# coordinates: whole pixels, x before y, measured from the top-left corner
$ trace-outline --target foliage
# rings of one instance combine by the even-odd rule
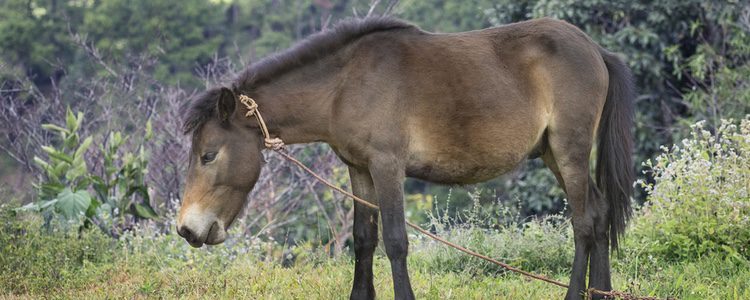
[[[84,157],[93,140],[91,136],[81,140],[78,132],[84,117],[80,112],[76,115],[68,108],[65,127],[49,124],[42,125],[44,129],[55,132],[61,140],[59,149],[49,146],[42,147],[49,157],[48,162],[38,157],[34,157],[35,162],[45,173],[45,180],[39,183],[38,188],[41,201],[24,206],[21,210],[30,210],[50,212],[54,211],[67,220],[77,220],[83,217],[92,203],[91,198],[87,190],[91,182],[87,177],[88,169]]]
[[[57,161],[41,150],[41,145],[57,145],[56,149],[72,158],[76,149],[61,150],[60,140],[38,126],[44,123],[65,124],[66,105],[88,116],[77,134],[93,137],[93,144],[105,147],[90,147],[83,157],[89,174],[68,179],[62,174],[65,188],[52,190],[38,201],[61,198],[71,215],[85,205],[84,194],[101,203],[98,213],[110,208],[112,212],[94,216],[91,223],[123,229],[132,226],[131,209],[117,206],[134,199],[123,200],[131,185],[148,184],[153,191],[145,194],[145,188],[135,188],[136,204],[144,198],[167,217],[157,220],[162,232],[170,232],[184,180],[189,141],[179,130],[180,110],[194,92],[225,81],[248,63],[287,47],[303,37],[326,28],[345,17],[390,13],[435,32],[458,32],[545,16],[566,20],[578,26],[600,44],[623,55],[635,72],[639,90],[637,122],[637,162],[652,157],[661,146],[680,139],[688,124],[707,118],[706,128],[713,132],[719,118],[740,117],[749,112],[748,103],[748,17],[749,6],[743,1],[668,1],[647,2],[590,0],[400,1],[355,0],[145,1],[0,0],[0,120],[6,125],[0,129],[0,147],[32,177],[48,180],[46,171],[33,163],[33,156],[44,157],[48,165]],[[262,177],[251,196],[246,212],[238,222],[250,233],[266,235],[282,243],[310,245],[327,248],[334,254],[344,253],[351,242],[351,203],[319,186],[272,154]],[[437,199],[450,199],[450,207],[441,213],[451,219],[448,228],[463,232],[492,232],[533,214],[553,215],[564,210],[564,194],[549,170],[537,159],[506,177],[466,188],[445,187],[414,180],[407,180],[407,215],[411,220],[426,222],[439,211]],[[346,189],[347,183],[346,169],[328,148],[317,145],[293,149],[310,165]],[[110,132],[118,131],[123,136],[141,136],[147,120],[152,120],[156,135],[149,142],[123,141],[114,152],[108,152],[116,139]],[[471,225],[464,213],[477,207],[477,201],[486,212],[499,213],[481,222],[482,226]],[[133,180],[120,180],[123,156],[114,159],[116,154],[133,153],[132,171],[126,171]],[[104,167],[106,153],[110,153],[113,168]],[[106,187],[111,192],[107,197],[97,191]],[[84,182],[90,176],[97,176],[103,180]],[[56,201],[45,209],[56,211]],[[542,221],[542,232],[550,231]]]
[[[346,298],[350,290],[354,262],[351,256],[325,260],[326,253],[303,247],[297,250],[277,250],[274,256],[259,255],[265,248],[288,248],[278,243],[232,234],[225,245],[198,249],[190,248],[177,234],[164,234],[146,224],[137,225],[132,231],[116,241],[96,230],[83,230],[79,236],[57,230],[47,232],[36,230],[42,221],[35,215],[27,215],[20,219],[9,214],[7,206],[0,206],[0,297],[42,298],[46,297],[77,298],[292,298],[319,299]],[[615,288],[643,295],[684,299],[747,299],[750,295],[750,263],[746,260],[728,260],[715,256],[706,256],[693,262],[671,262],[639,253],[637,248],[624,248],[625,258],[613,257],[613,282]],[[563,297],[565,290],[539,281],[532,281],[511,273],[499,274],[494,270],[483,271],[475,264],[465,271],[452,264],[436,263],[438,258],[445,258],[450,250],[441,245],[412,239],[413,248],[408,259],[413,287],[417,297],[431,299],[457,299],[520,298],[551,299]],[[375,286],[380,298],[393,298],[389,262],[380,246],[374,260]],[[531,267],[556,280],[566,281],[570,271]],[[493,244],[493,247],[521,247],[513,251],[531,253],[542,247],[530,242],[506,245]],[[530,229],[529,233],[521,234],[535,241],[556,240],[560,235],[535,236],[538,229]],[[487,241],[501,240],[502,232],[483,232]],[[290,252],[300,253],[293,263],[285,263],[283,255]],[[542,259],[529,263],[548,264]],[[571,241],[562,242],[569,249]],[[506,261],[502,255],[493,257]],[[625,242],[624,246],[638,244]]]
[[[43,150],[49,155],[47,160],[37,157],[33,159],[45,173],[38,186],[40,200],[22,207],[17,211],[43,211],[48,217],[54,212],[67,221],[86,226],[92,222],[111,235],[118,236],[123,229],[126,214],[141,218],[157,218],[156,214],[149,204],[149,195],[144,179],[146,172],[147,157],[142,146],[136,154],[128,152],[120,156],[119,149],[126,140],[120,132],[112,132],[99,149],[103,155],[102,170],[104,176],[97,176],[90,172],[84,158],[94,139],[91,135],[82,140],[78,132],[83,120],[83,113],[75,114],[68,108],[65,127],[48,124],[42,126],[57,134],[60,140],[60,147],[44,146]],[[144,142],[149,140],[152,135],[149,124]],[[95,196],[90,195],[90,191],[94,192]]]
[[[93,264],[104,268],[115,259],[113,251],[117,243],[100,231],[85,230],[77,234],[72,234],[55,226],[49,231],[38,231],[41,221],[37,215],[29,215],[25,218],[14,217],[7,205],[1,205],[0,210],[0,289],[6,293],[49,293],[49,288],[65,284],[84,284],[95,279],[98,274],[87,271]]]
[[[493,7],[493,1],[485,0],[457,1],[429,1],[405,0],[400,3],[396,9],[395,14],[407,20],[411,21],[427,30],[441,32],[458,32],[485,28],[491,25],[488,18],[484,17],[484,10]]]
[[[68,35],[66,26],[62,26],[66,20],[73,22],[80,19],[82,11],[75,9],[69,5],[57,5],[59,1],[53,0],[30,1],[18,0],[10,0],[0,3],[0,43],[0,48],[3,52],[0,56],[0,65],[8,64],[13,65],[20,64],[23,71],[32,74],[40,75],[37,82],[47,81],[50,77],[56,78],[62,75],[58,62],[72,59],[74,55],[73,49],[64,46]]]
[[[130,55],[140,55],[159,58],[151,70],[158,81],[169,83],[186,83],[195,84],[199,82],[192,74],[195,67],[208,64],[222,41],[221,30],[221,10],[209,1],[197,0],[165,0],[159,1],[139,0],[137,1],[95,1],[88,7],[79,31],[85,32],[102,55],[112,61],[122,60],[127,61],[133,59]]]
[[[506,182],[507,191],[507,195],[516,199],[520,206],[520,214],[524,216],[540,215],[561,213],[566,208],[565,195],[562,187],[554,175],[543,163],[540,159],[536,159],[525,164],[524,166],[516,175]],[[515,201],[506,201],[504,205],[509,205]]]
[[[469,193],[473,203],[472,208],[453,215],[450,206],[453,205],[450,198],[446,199],[445,203],[435,202],[425,226],[440,236],[460,245],[470,248],[491,257],[500,258],[505,262],[529,271],[545,273],[562,274],[568,271],[573,253],[573,235],[567,219],[559,214],[527,220],[519,209],[508,205],[487,206],[481,202],[481,192]],[[411,243],[411,248],[422,256],[419,267],[433,270],[435,272],[452,272],[465,273],[470,276],[503,274],[506,270],[485,261],[475,259],[423,236],[417,236]],[[522,203],[517,204],[522,208]]]
[[[714,134],[705,129],[705,122],[699,122],[692,126],[692,137],[669,149],[664,148],[664,153],[644,164],[654,174],[655,183],[641,182],[650,197],[633,231],[640,242],[646,245],[649,252],[667,259],[678,260],[682,259],[695,260],[715,252],[722,256],[740,259],[750,259],[750,115],[737,125],[730,121],[723,121]]]
[[[702,2],[702,6],[706,11],[709,20],[694,20],[690,25],[690,37],[700,42],[691,56],[683,56],[678,44],[664,49],[664,53],[673,64],[673,74],[688,83],[682,94],[683,102],[690,108],[691,120],[706,120],[709,128],[717,128],[723,119],[733,118],[738,119],[750,112],[750,76],[750,19],[746,16],[750,15],[750,6],[743,7],[744,19],[738,20],[737,6],[729,5],[713,5]]]

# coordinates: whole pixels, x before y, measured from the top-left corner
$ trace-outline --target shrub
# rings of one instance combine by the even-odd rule
[[[40,200],[20,208],[15,211],[38,211],[44,213],[47,226],[54,215],[58,216],[69,224],[97,224],[104,232],[117,237],[127,225],[126,215],[138,218],[157,218],[156,212],[150,207],[148,190],[144,180],[146,173],[147,158],[143,146],[139,146],[136,153],[121,153],[120,148],[128,139],[119,132],[111,132],[99,148],[102,159],[100,175],[91,174],[85,158],[94,139],[91,135],[83,139],[78,132],[83,120],[83,113],[75,114],[68,108],[65,127],[49,124],[42,125],[43,128],[56,134],[59,139],[59,146],[48,145],[41,147],[48,156],[47,160],[34,156],[34,162],[45,172],[37,186]],[[150,123],[146,124],[146,142],[151,136]]]
[[[116,249],[116,242],[98,230],[85,230],[75,233],[63,230],[58,226],[54,226],[48,231],[42,231],[38,229],[42,221],[38,215],[15,216],[7,205],[0,205],[0,289],[5,293],[17,294],[22,293],[48,293],[54,289],[63,289],[69,286],[83,285],[88,282],[96,275],[86,270],[87,266],[96,265],[106,265],[114,260],[113,250]]]
[[[750,257],[750,115],[737,126],[731,121],[723,121],[714,134],[704,129],[705,122],[699,122],[692,126],[691,138],[685,140],[671,149],[663,148],[664,152],[653,161],[648,161],[644,164],[654,175],[654,183],[639,182],[649,196],[632,233],[635,242],[645,244],[645,250],[669,260],[694,260],[709,254],[719,254],[725,257]]]
[[[446,216],[447,208],[436,215],[430,215],[429,226],[440,236],[450,241],[527,271],[551,274],[559,274],[568,272],[573,258],[573,235],[569,220],[561,215],[550,215],[542,218],[529,220],[519,220],[510,208],[488,212],[478,205],[478,194],[470,194],[475,202],[473,209],[462,216],[461,220],[455,220]],[[427,272],[464,272],[472,275],[495,274],[503,274],[506,270],[486,261],[475,258],[420,235],[411,237],[412,248],[410,256],[410,264],[428,270]]]

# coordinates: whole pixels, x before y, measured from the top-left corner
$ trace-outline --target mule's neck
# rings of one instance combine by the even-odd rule
[[[338,72],[328,64],[322,61],[297,68],[266,82],[260,83],[253,87],[250,96],[254,98],[269,130],[271,137],[279,137],[287,144],[308,143],[329,140],[329,123],[331,116],[331,108],[336,92]]]

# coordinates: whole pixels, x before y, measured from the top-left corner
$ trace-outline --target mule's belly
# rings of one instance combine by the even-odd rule
[[[471,184],[485,181],[506,173],[514,169],[522,159],[495,160],[492,162],[483,162],[470,159],[457,159],[453,156],[447,156],[443,157],[435,156],[428,156],[421,154],[413,154],[410,158],[406,171],[407,176],[433,182],[447,184]]]
[[[409,134],[408,155],[406,170],[407,176],[438,183],[453,184],[470,184],[488,180],[509,172],[514,169],[533,152],[540,152],[542,145],[541,141],[546,125],[544,114],[519,114],[514,117],[505,117],[492,114],[488,117],[475,117],[462,122],[444,123],[433,120],[427,122],[416,120],[409,122],[408,130]]]
[[[472,142],[465,143],[457,139],[446,139],[434,140],[430,144],[413,137],[410,144],[406,172],[407,176],[438,183],[451,184],[470,184],[488,180],[509,172],[513,170],[537,148],[539,139],[532,129],[523,138],[511,140],[499,136],[487,135],[470,139]],[[491,134],[492,130],[484,133]]]

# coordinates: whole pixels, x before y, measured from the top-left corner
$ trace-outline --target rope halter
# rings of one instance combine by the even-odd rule
[[[255,116],[260,128],[264,139],[264,143],[265,147],[274,150],[280,150],[284,148],[284,143],[279,137],[271,138],[267,127],[258,109],[258,104],[251,98],[245,95],[240,94],[239,97],[240,102],[248,109],[245,115],[247,117]]]

